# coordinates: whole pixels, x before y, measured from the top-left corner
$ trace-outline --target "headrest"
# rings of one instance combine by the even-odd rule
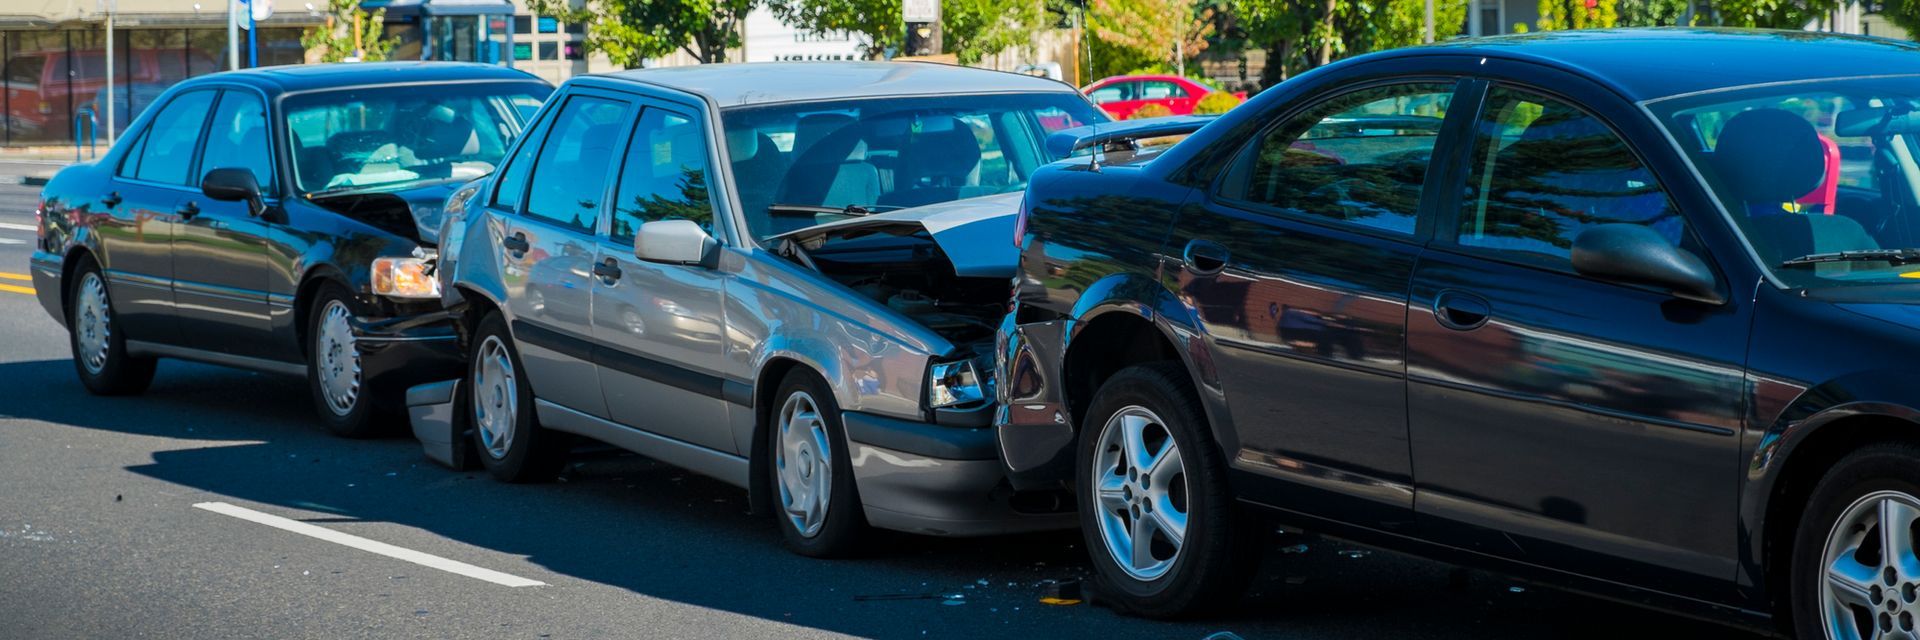
[[[970,126],[952,117],[926,118],[905,151],[912,154],[908,160],[913,178],[958,178],[968,176],[978,165],[982,156],[979,142]]]
[[[838,113],[819,113],[801,117],[795,122],[793,153],[798,156],[829,135],[854,122],[855,118],[850,115]]]
[[[764,134],[752,129],[727,129],[724,134],[731,162],[739,162],[754,158],[760,151]]]
[[[1796,199],[1820,186],[1826,171],[1823,149],[1817,130],[1803,118],[1785,110],[1768,108],[1743,112],[1730,119],[1721,131],[1711,159],[1715,171],[1735,197],[1746,203],[1780,203]]]

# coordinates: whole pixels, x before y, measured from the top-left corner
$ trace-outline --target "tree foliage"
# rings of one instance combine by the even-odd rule
[[[299,39],[304,49],[320,51],[320,62],[334,63],[356,58],[361,61],[385,61],[396,44],[396,39],[383,38],[384,8],[368,12],[361,8],[358,0],[328,0],[324,26],[307,28]],[[360,45],[356,53],[356,41]]]
[[[1108,71],[1107,75],[1127,69],[1170,67],[1176,52],[1175,42],[1180,42],[1178,50],[1190,59],[1205,51],[1214,32],[1216,8],[1211,5],[1196,5],[1188,0],[1092,0],[1088,8],[1087,17],[1090,34],[1100,46],[1095,51],[1095,68]]]
[[[1682,26],[1686,23],[1689,0],[1618,0],[1618,26],[1633,27]]]
[[[1542,31],[1606,28],[1615,27],[1618,23],[1618,0],[1594,0],[1593,5],[1588,7],[1588,0],[1539,0],[1538,9],[1540,16],[1535,26]]]
[[[942,0],[943,45],[947,52],[955,54],[962,64],[972,64],[986,57],[1007,49],[1031,45],[1036,34],[1050,27],[1052,21],[1041,2],[1033,0]]]
[[[877,59],[901,48],[904,44],[905,32],[902,1],[898,0],[768,0],[768,8],[783,22],[797,28],[820,32],[842,31],[865,36],[869,44],[868,55]]]
[[[668,55],[682,49],[701,63],[726,62],[727,49],[740,47],[740,24],[760,0],[589,0],[577,8],[568,0],[529,0],[530,7],[537,13],[556,16],[567,22],[587,24],[586,45],[589,49],[603,53],[615,64],[624,67],[636,67],[644,60]]]
[[[1714,24],[1732,27],[1787,29],[1799,30],[1815,20],[1826,16],[1838,7],[1838,0],[1715,0],[1713,4]]]
[[[1346,57],[1378,50],[1418,44],[1424,41],[1424,0],[1229,0],[1229,7],[1253,44],[1267,49],[1268,58],[1262,82],[1269,87],[1299,71]],[[1435,40],[1457,36],[1466,18],[1467,0],[1435,0]]]

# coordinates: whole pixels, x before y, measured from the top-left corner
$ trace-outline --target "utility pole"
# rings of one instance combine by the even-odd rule
[[[115,137],[115,116],[114,33],[114,13],[117,6],[117,0],[105,0],[105,22],[106,36],[105,59],[106,83],[106,102],[103,106],[105,112],[107,145],[112,148]]]
[[[1434,0],[1425,0],[1424,5],[1424,42],[1429,44],[1434,42],[1435,38],[1435,15]]]
[[[237,8],[243,0],[227,0],[227,31],[229,70],[239,70],[239,41]]]

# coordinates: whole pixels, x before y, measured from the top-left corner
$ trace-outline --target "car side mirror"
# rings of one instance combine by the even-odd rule
[[[207,172],[202,180],[201,189],[204,195],[215,200],[228,201],[243,201],[248,203],[250,215],[258,217],[264,212],[265,206],[256,178],[251,170],[240,168],[216,168]]]
[[[690,220],[677,219],[647,222],[640,225],[635,235],[634,254],[639,260],[658,263],[685,265],[704,265],[717,243],[698,223]]]
[[[1598,279],[1630,284],[1647,285],[1668,289],[1675,297],[1716,305],[1724,302],[1726,297],[1718,291],[1715,275],[1699,257],[1675,246],[1659,233],[1643,225],[1616,223],[1596,226],[1581,232],[1574,240],[1571,256],[1572,265],[1578,273]]]

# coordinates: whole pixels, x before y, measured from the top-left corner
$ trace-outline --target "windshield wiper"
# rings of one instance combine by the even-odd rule
[[[843,208],[839,208],[810,205],[776,203],[768,205],[769,211],[785,211],[803,213],[821,213],[852,216],[856,217],[896,210],[903,208],[895,206],[850,204]]]
[[[1904,248],[1900,249],[1879,249],[1846,251],[1810,254],[1781,262],[1780,267],[1790,267],[1822,263],[1882,261],[1894,264],[1903,264],[1920,263],[1920,248]]]

